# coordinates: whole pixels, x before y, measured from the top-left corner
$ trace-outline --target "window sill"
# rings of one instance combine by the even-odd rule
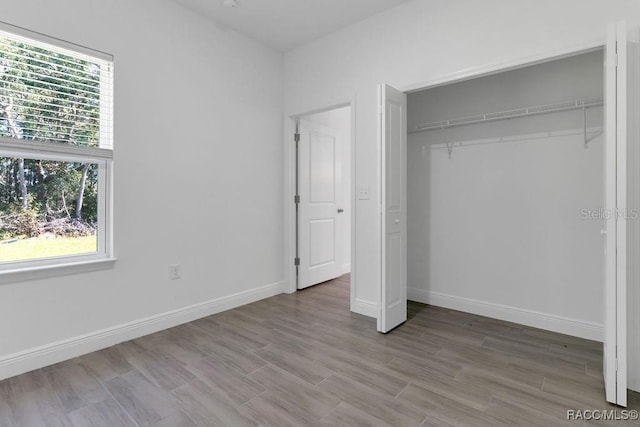
[[[52,265],[15,269],[11,270],[0,271],[0,285],[26,281],[47,279],[49,278],[105,270],[113,268],[117,258],[105,258],[105,259],[71,262]]]

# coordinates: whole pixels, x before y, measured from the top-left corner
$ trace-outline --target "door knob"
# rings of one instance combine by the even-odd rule
[[[344,211],[344,209],[339,208],[337,211],[337,213],[343,213]]]
[[[396,224],[399,224],[401,222],[399,221],[401,220],[398,219],[394,220],[395,225]]]

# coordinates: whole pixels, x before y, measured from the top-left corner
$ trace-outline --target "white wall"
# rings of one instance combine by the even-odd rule
[[[343,256],[342,265],[342,275],[351,272],[351,167],[351,107],[343,107],[303,117],[312,122],[320,124],[328,127],[337,130],[340,136],[339,141],[341,151],[342,167],[341,173],[342,191],[342,198],[340,206],[344,211],[340,218],[343,222],[342,251]]]
[[[410,134],[408,148],[408,278],[410,299],[449,307],[602,341],[603,243],[600,232],[604,222],[584,219],[582,209],[602,210],[604,189],[602,121],[603,108],[588,109],[589,149],[584,149],[583,114],[581,110]],[[422,123],[579,99],[603,98],[603,54],[599,51],[587,54],[414,93],[408,95],[409,129]],[[446,143],[454,146],[450,159]]]
[[[0,378],[63,356],[72,356],[75,348],[87,351],[115,340],[142,333],[243,302],[281,292],[283,272],[280,250],[283,244],[282,135],[282,55],[232,31],[220,28],[167,0],[105,1],[61,0],[2,1],[2,21],[113,54],[115,58],[115,250],[118,261],[112,270],[0,285]],[[72,350],[54,351],[42,359],[30,350],[67,340],[72,340]],[[182,265],[183,279],[170,281],[167,266],[178,261]],[[152,317],[141,330],[135,321]],[[154,317],[172,311],[159,322]],[[101,331],[100,339],[91,338],[96,331]],[[188,313],[178,311],[190,306]]]
[[[354,268],[356,298],[373,307],[378,303],[380,279],[379,191],[376,102],[376,84],[385,82],[399,88],[414,87],[420,82],[431,81],[456,73],[539,57],[594,41],[604,41],[607,24],[624,19],[635,25],[640,24],[640,2],[633,0],[597,0],[586,2],[582,0],[519,0],[506,2],[499,0],[415,0],[346,28],[284,55],[285,113],[291,115],[313,110],[355,98],[356,170],[356,187],[370,187],[374,198],[356,202],[356,255]]]

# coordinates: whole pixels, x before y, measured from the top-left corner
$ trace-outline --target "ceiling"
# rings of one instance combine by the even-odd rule
[[[223,6],[224,0],[173,0],[178,3],[213,20],[217,24],[234,29],[283,52],[305,44],[332,32],[408,1],[409,0],[237,0],[238,4],[234,8]]]

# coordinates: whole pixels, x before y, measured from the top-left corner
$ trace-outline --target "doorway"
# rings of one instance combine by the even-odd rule
[[[291,187],[294,209],[292,213],[294,226],[292,232],[293,265],[294,269],[291,291],[304,289],[342,276],[349,280],[352,258],[352,220],[353,216],[352,191],[352,108],[350,104],[345,104],[315,112],[300,115],[290,118],[294,131],[292,156]]]
[[[409,130],[408,183],[408,235],[410,299],[449,307],[594,340],[602,339],[602,312],[604,266],[602,221],[590,214],[604,208],[603,51],[599,49],[518,69],[411,93],[408,97]]]
[[[297,289],[303,289],[350,273],[351,231],[351,187],[350,158],[351,108],[347,106],[322,112],[298,117],[297,125],[297,195],[295,199],[297,207]]]

